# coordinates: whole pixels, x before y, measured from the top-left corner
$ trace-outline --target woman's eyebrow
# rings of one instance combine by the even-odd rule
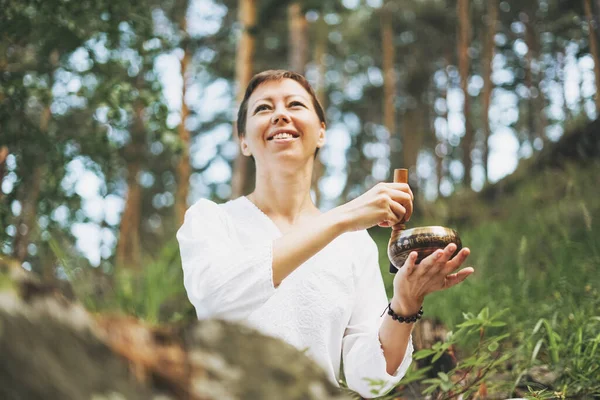
[[[261,98],[260,98],[253,102],[250,108],[253,108],[258,102],[262,101],[266,101],[273,102],[273,97],[269,96]],[[289,94],[291,95],[287,95],[283,98],[286,99],[286,100],[292,97],[299,97],[305,101],[308,101],[308,99],[301,94]]]
[[[253,108],[258,102],[263,101],[268,101],[272,102],[272,97],[263,97],[265,98],[260,98],[253,102],[250,108]]]
[[[305,101],[308,101],[308,99],[302,95],[300,94],[292,94],[287,96],[286,95],[285,99],[288,99],[292,97],[299,97]]]

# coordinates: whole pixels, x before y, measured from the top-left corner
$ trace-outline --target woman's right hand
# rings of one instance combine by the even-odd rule
[[[413,194],[408,184],[402,183],[379,183],[367,192],[345,204],[338,207],[336,211],[340,212],[345,222],[346,231],[356,231],[370,228],[376,225],[383,227],[393,227],[409,220],[413,209]]]

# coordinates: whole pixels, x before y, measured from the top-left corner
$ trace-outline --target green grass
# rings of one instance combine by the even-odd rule
[[[454,203],[474,210],[483,217],[467,226],[450,226],[459,230],[463,244],[471,249],[471,255],[464,266],[473,266],[476,272],[459,286],[427,297],[425,307],[428,316],[438,317],[448,325],[454,325],[462,320],[462,312],[477,312],[485,306],[493,312],[509,307],[509,323],[529,320],[555,312],[557,303],[566,309],[575,309],[587,301],[589,297],[600,290],[600,212],[599,187],[600,163],[584,168],[570,167],[563,171],[546,171],[534,176],[522,187],[493,204],[487,204],[471,196],[466,206],[460,199],[452,199],[452,203],[440,205],[440,208],[450,208]],[[389,229],[372,229],[371,233],[379,246],[381,267],[389,297],[391,293],[393,275],[389,274],[386,251]],[[444,218],[429,217],[428,220],[411,221],[411,226],[449,224]],[[489,217],[484,220],[487,210]]]
[[[132,268],[120,268],[111,274],[107,274],[101,271],[78,266],[76,259],[71,259],[63,252],[57,241],[53,241],[51,245],[55,255],[61,263],[77,297],[89,311],[97,313],[115,313],[133,316],[151,324],[163,323],[195,318],[192,307],[185,292],[178,245],[174,239],[162,247],[157,258],[144,260],[143,269],[139,270]]]
[[[583,166],[569,165],[563,169],[547,170],[528,176],[521,175],[508,191],[491,203],[474,194],[464,194],[425,208],[428,218],[413,218],[409,226],[432,225],[446,225],[458,230],[464,245],[471,249],[471,255],[464,266],[473,266],[476,272],[459,286],[429,295],[424,303],[425,317],[438,317],[453,331],[463,320],[463,313],[477,313],[485,307],[492,313],[508,309],[501,319],[508,324],[501,330],[510,333],[509,346],[514,352],[514,375],[518,375],[532,365],[545,364],[560,372],[559,382],[564,388],[564,392],[576,395],[600,393],[600,317],[600,162]],[[390,229],[374,229],[370,231],[379,246],[381,267],[388,295],[392,295],[393,275],[389,274],[386,252]],[[476,343],[462,350],[465,355],[474,350]]]

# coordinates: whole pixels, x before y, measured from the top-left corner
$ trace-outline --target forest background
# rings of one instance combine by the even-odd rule
[[[554,154],[570,132],[589,132],[600,110],[598,37],[600,1],[536,0],[511,1],[426,0],[258,1],[178,0],[123,2],[81,0],[0,1],[0,251],[4,260],[52,282],[66,282],[91,311],[120,310],[154,323],[195,318],[184,294],[175,235],[187,208],[202,196],[221,202],[252,191],[253,165],[239,153],[233,125],[242,92],[253,73],[267,69],[286,68],[306,74],[327,112],[328,144],[318,155],[313,196],[324,211],[361,194],[377,182],[390,180],[393,168],[407,167],[416,196],[416,222],[457,226],[472,251],[477,274],[464,287],[427,300],[427,314],[440,318],[448,327],[459,327],[464,318],[491,326],[504,347],[517,351],[521,369],[512,369],[512,384],[538,363],[560,372],[555,385],[558,393],[599,393],[597,353],[586,353],[591,363],[569,364],[600,341],[597,322],[599,245],[597,190],[599,163],[577,157],[558,168],[534,168],[546,154]],[[381,253],[381,267],[389,289],[385,251],[389,231],[372,229]],[[429,383],[440,389],[450,378],[444,373]],[[504,322],[490,322],[490,315],[508,309]],[[512,342],[496,331],[502,327],[515,335]],[[488,344],[491,361],[498,346]]]

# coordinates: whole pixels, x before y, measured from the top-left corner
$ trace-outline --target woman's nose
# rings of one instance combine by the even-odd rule
[[[276,125],[277,124],[281,122],[289,123],[290,122],[290,118],[288,114],[281,110],[277,110],[273,113],[272,120],[272,124]]]

